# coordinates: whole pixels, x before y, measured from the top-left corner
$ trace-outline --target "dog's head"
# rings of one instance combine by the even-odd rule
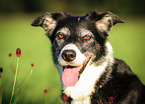
[[[98,64],[102,62],[98,61],[104,56],[106,56],[107,53],[106,44],[107,39],[110,33],[111,28],[117,23],[121,23],[125,22],[123,21],[116,15],[110,12],[102,12],[92,11],[83,16],[72,16],[64,12],[58,13],[47,13],[42,15],[32,22],[32,26],[41,26],[46,31],[46,35],[50,38],[52,44],[52,48],[53,58],[54,62],[57,67],[61,67],[64,69],[59,69],[60,75],[60,77],[62,73],[62,76],[63,84],[67,86],[73,86],[77,83],[78,79],[78,77],[81,77],[81,75],[89,63],[90,64]]]

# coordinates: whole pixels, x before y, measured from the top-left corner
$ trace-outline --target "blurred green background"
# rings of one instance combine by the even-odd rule
[[[48,91],[47,95],[48,104],[60,104],[60,93],[61,87],[57,70],[54,66],[52,61],[50,40],[46,37],[43,29],[39,27],[36,28],[31,26],[30,25],[33,20],[40,15],[46,12],[58,12],[65,11],[70,13],[73,15],[84,15],[91,10],[106,11],[110,11],[119,15],[126,23],[122,24],[118,24],[113,28],[109,38],[114,50],[114,56],[124,60],[138,76],[145,85],[145,66],[144,62],[145,58],[145,22],[145,4],[143,0],[81,0],[29,0],[1,0],[0,3],[0,67],[4,68],[7,58],[8,60],[2,81],[3,95],[0,91],[0,100],[2,97],[2,104],[9,104],[12,88],[13,84],[17,58],[15,52],[17,48],[21,48],[22,54],[20,58],[17,81],[16,84],[16,89],[18,89],[28,76],[31,70],[34,70],[31,76],[27,82],[20,91],[15,94],[13,100],[13,104],[45,104],[45,97],[44,90],[47,89]],[[12,57],[8,57],[9,52],[13,54]],[[31,67],[31,63],[34,63],[34,67]]]

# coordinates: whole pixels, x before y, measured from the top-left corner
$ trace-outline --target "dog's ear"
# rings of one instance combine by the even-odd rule
[[[110,12],[104,12],[93,11],[89,12],[86,16],[87,19],[95,21],[96,26],[98,30],[108,35],[110,34],[110,30],[112,29],[113,25],[115,25],[117,23],[124,23],[124,21],[122,20],[116,15]]]
[[[57,22],[67,17],[68,16],[70,15],[64,12],[59,12],[61,13],[46,13],[40,16],[34,20],[31,24],[33,26],[42,26],[40,27],[44,28],[45,32],[46,30],[46,36],[47,34],[50,38],[57,24]]]

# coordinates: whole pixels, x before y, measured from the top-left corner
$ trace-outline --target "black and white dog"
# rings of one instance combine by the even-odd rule
[[[108,37],[113,26],[117,23],[121,23],[125,22],[116,15],[110,12],[104,12],[92,11],[83,16],[72,16],[64,12],[58,13],[47,13],[40,16],[32,22],[32,26],[41,26],[46,31],[46,35],[50,38],[52,45],[53,60],[59,72],[62,85],[63,93],[66,94],[61,97],[65,103],[78,104],[106,104],[110,103],[119,104],[145,104],[145,88],[138,78],[130,69],[126,63],[121,60],[113,58],[112,48],[108,40]]]

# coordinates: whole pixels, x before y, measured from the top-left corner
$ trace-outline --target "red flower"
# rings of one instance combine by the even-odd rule
[[[109,97],[109,103],[113,103],[113,97]]]
[[[31,63],[32,68],[34,65],[34,63]]]
[[[21,50],[22,49],[18,48],[16,50],[16,54],[19,58],[21,55]]]
[[[63,93],[62,98],[63,102],[67,102],[68,100],[68,96],[64,94]]]
[[[11,57],[12,55],[12,53],[8,53],[10,54],[7,56]]]
[[[47,88],[46,90],[45,88],[44,93],[47,94],[48,92]]]

